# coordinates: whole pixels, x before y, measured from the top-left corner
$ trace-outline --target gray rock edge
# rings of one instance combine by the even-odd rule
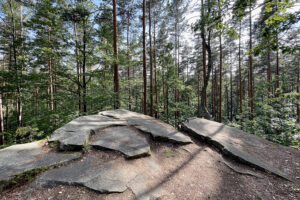
[[[243,151],[241,151],[234,147],[229,147],[209,137],[204,136],[199,133],[197,133],[197,130],[195,130],[187,125],[186,123],[182,123],[181,128],[181,130],[187,133],[191,136],[207,143],[217,148],[221,153],[234,159],[239,162],[255,168],[262,171],[273,174],[274,175],[288,181],[293,182],[290,178],[286,177],[286,176],[276,169],[270,167],[265,163],[261,161],[256,159],[247,153]],[[234,152],[239,152],[237,153]]]

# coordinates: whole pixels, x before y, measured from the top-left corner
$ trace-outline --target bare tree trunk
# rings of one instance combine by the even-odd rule
[[[77,80],[77,88],[78,104],[78,110],[80,115],[82,109],[81,108],[81,76],[80,72],[81,74],[80,65],[81,67],[79,56],[79,47],[78,43],[77,28],[76,23],[74,23],[75,42],[75,47],[76,63]]]
[[[6,106],[5,119],[5,130],[8,131],[9,129],[9,118],[8,120],[9,112],[9,107],[8,102],[6,102]]]
[[[207,75],[205,79],[204,84],[201,91],[201,96],[202,102],[201,100],[201,105],[203,112],[205,118],[207,119],[211,119],[211,117],[207,109],[207,107],[205,103],[206,96],[205,96],[208,84],[208,83],[210,76],[212,65],[212,55],[210,41],[210,32],[209,30],[208,38],[208,42],[206,43],[205,37],[203,29],[202,29],[201,33],[202,41],[203,39],[205,46],[206,51],[207,49],[208,55],[208,62],[207,69],[208,67]]]
[[[155,112],[155,118],[159,118],[158,113],[158,95],[157,78],[157,70],[156,53],[156,20],[154,17],[154,48],[153,52],[154,62],[154,78],[155,94],[155,103],[156,107]]]
[[[267,77],[268,83],[270,84],[272,80],[271,73],[271,66],[270,55],[270,51],[268,48],[267,53],[267,63],[268,61],[267,65],[268,63],[267,73]],[[270,98],[271,92],[271,86],[269,85],[268,88],[268,95]]]
[[[212,68],[212,79],[211,94],[211,109],[212,117],[214,120],[215,114],[215,79],[214,74],[215,70],[213,65]]]
[[[4,131],[4,121],[3,110],[2,97],[3,95],[4,94],[0,93],[0,133],[3,133]],[[0,139],[1,139],[0,141],[1,141],[0,145],[3,145],[5,141],[4,135],[2,135]]]
[[[54,109],[54,98],[53,94],[54,90],[53,85],[53,76],[52,63],[52,59],[51,54],[48,59],[48,63],[49,77],[49,84],[50,82],[49,86],[50,100],[50,110],[53,111]],[[51,44],[51,29],[52,28],[48,27],[48,37],[49,47]]]
[[[208,38],[208,42],[206,42],[205,30],[204,13],[204,7],[203,0],[201,0],[201,17],[202,15],[201,30],[202,47],[203,55],[203,80],[203,86],[201,92],[201,105],[203,114],[206,119],[210,119],[211,117],[207,109],[207,102],[206,93],[209,79],[212,65],[212,57],[210,43],[210,32],[209,30]],[[208,71],[206,75],[206,72],[206,50],[208,53]]]
[[[149,39],[150,47],[149,51],[150,65],[150,81],[149,79],[150,85],[150,116],[153,116],[153,66],[152,57],[153,59],[152,54],[152,44],[151,27],[151,0],[149,0],[149,10],[148,8],[149,14]]]
[[[300,59],[298,56],[298,69],[297,84],[297,92],[299,95],[300,76]],[[299,124],[300,120],[300,108],[299,104],[300,98],[298,95],[297,99],[298,103],[297,101],[297,121]]]
[[[83,77],[82,75],[83,81],[82,85],[83,87],[83,112],[86,113],[87,111],[87,104],[86,100],[87,92],[86,73],[86,45],[87,41],[86,36],[87,33],[86,32],[87,26],[86,28],[87,19],[84,19],[83,30],[83,56],[82,71]]]
[[[277,89],[279,89],[279,52],[278,47],[279,49],[278,45],[279,47],[278,42],[278,34],[276,34],[277,49],[276,50],[276,88],[275,92],[276,96],[278,96],[278,92]]]
[[[130,48],[129,39],[130,22],[130,10],[129,12],[130,7],[128,7],[127,14],[127,29],[126,33],[127,45],[127,51],[128,63],[130,63],[129,48]],[[127,71],[128,87],[128,109],[131,110],[131,91],[130,74],[130,67],[128,64]]]
[[[200,71],[198,71],[198,75],[197,78],[198,76],[197,81],[197,107],[198,109],[197,110],[197,114],[199,118],[200,116],[200,105],[201,107],[200,98]]]
[[[147,82],[146,65],[146,32],[146,24],[145,20],[146,16],[146,0],[143,0],[143,15],[142,19],[143,23],[143,71],[144,87],[143,108],[144,114],[147,115]]]
[[[234,120],[233,119],[233,90],[232,75],[232,62],[230,65],[230,121]]]
[[[12,42],[13,52],[14,66],[16,79],[17,85],[17,103],[16,101],[17,109],[17,117],[18,127],[21,127],[22,125],[22,108],[21,91],[19,77],[18,67],[17,62],[17,57],[16,42],[17,36],[16,29],[16,25],[14,16],[13,5],[13,0],[10,0],[9,3],[11,15],[12,29]]]
[[[249,65],[250,65],[249,77],[250,91],[249,89],[250,95],[249,93],[250,103],[250,115],[249,117],[251,121],[253,118],[254,105],[253,100],[254,96],[253,79],[253,75],[252,52],[252,6],[250,2],[250,15],[249,19],[250,27],[250,41],[249,48],[250,52],[249,57]]]
[[[120,108],[120,104],[119,87],[119,78],[118,61],[118,52],[117,35],[117,13],[116,0],[113,0],[113,18],[114,36],[114,54],[115,58],[114,71],[114,75],[115,93],[116,97],[115,104],[115,109],[119,109]]]
[[[239,49],[238,55],[239,63],[239,68],[238,66],[239,70],[239,97],[240,111],[240,115],[242,115],[243,111],[243,94],[242,77],[241,60],[241,22],[240,20],[239,27],[239,45],[238,49]],[[242,122],[242,118],[241,116],[241,120]]]
[[[221,32],[219,36],[219,40],[220,44],[219,42],[220,54],[220,61],[219,82],[219,106],[218,121],[221,122],[222,122],[222,70],[223,72],[222,67],[222,39]]]

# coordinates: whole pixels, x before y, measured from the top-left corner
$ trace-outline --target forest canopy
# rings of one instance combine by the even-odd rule
[[[178,128],[182,122],[191,117],[202,117],[227,124],[278,143],[300,149],[300,36],[300,4],[293,0],[167,0],[0,0],[0,148],[17,143],[21,143],[44,138],[67,122],[79,116],[93,114],[105,110],[121,108],[149,115],[164,121]]]

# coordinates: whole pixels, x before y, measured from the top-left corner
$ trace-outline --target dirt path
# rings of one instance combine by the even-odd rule
[[[197,141],[193,144],[182,146],[167,143],[150,141],[152,152],[151,157],[159,164],[162,169],[163,173],[158,176],[157,182],[154,186],[147,188],[146,193],[158,187],[166,191],[166,194],[160,199],[196,199],[262,199],[266,200],[271,199],[293,200],[300,199],[300,185],[296,183],[292,183],[271,175],[258,171],[246,166],[225,158],[214,149],[204,144]],[[1,194],[1,199],[5,200],[8,199],[51,199],[55,200],[76,199],[80,200],[87,199],[136,199],[132,192],[133,191],[127,190],[123,193],[117,194],[100,194],[82,187],[70,186],[59,186],[52,188],[37,189],[27,190],[27,184],[6,191]],[[98,156],[103,159],[103,162],[110,160],[120,160],[120,162],[126,162],[122,155],[109,151],[97,151],[92,150],[87,154],[92,154]],[[242,175],[234,171],[222,162],[224,160],[232,166],[239,170],[250,171],[255,174],[263,178],[246,175]]]

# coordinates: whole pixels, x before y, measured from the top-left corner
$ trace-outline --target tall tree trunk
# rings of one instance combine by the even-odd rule
[[[219,53],[220,59],[220,63],[219,80],[219,106],[218,121],[221,122],[222,122],[222,77],[223,73],[222,64],[222,56],[223,58],[222,49],[222,32],[220,29],[219,36],[219,45],[220,55]],[[221,20],[221,12],[220,3],[218,0],[219,6],[219,10],[218,10],[220,18]],[[222,20],[221,21],[222,23]]]
[[[212,117],[214,120],[215,114],[215,83],[214,74],[215,70],[213,65],[212,68],[212,79],[211,94],[211,109]]]
[[[276,40],[277,44],[276,53],[276,88],[275,92],[276,96],[278,96],[278,92],[277,89],[279,89],[279,50],[278,39],[278,35],[276,32]]]
[[[146,20],[145,22],[146,14],[146,0],[143,0],[143,15],[142,19],[143,23],[143,73],[144,87],[143,94],[144,92],[143,103],[143,110],[145,115],[147,115],[147,82],[146,65]]]
[[[79,115],[81,112],[81,73],[80,75],[81,71],[80,69],[81,63],[80,65],[79,50],[78,40],[77,31],[77,27],[76,23],[74,23],[74,27],[75,41],[75,48],[76,64],[77,81],[77,89],[78,103],[78,107]]]
[[[222,67],[222,38],[221,33],[220,31],[219,40],[220,56],[220,61],[219,82],[219,106],[218,121],[221,122],[222,122],[222,70],[223,72]]]
[[[232,62],[230,65],[230,121],[234,120],[233,119],[233,90],[232,75]]]
[[[153,66],[152,57],[153,59],[152,54],[152,44],[151,27],[151,0],[149,0],[149,10],[148,8],[149,14],[149,39],[150,47],[149,51],[150,65],[150,81],[149,79],[150,85],[150,116],[153,116]]]
[[[202,54],[203,70],[203,86],[206,81],[206,48],[204,39],[202,37]],[[201,17],[203,21],[204,19],[204,5],[203,0],[201,0]],[[207,98],[206,89],[202,95],[204,99],[204,104],[206,108],[207,106]],[[204,26],[203,28],[203,33],[204,31]],[[205,33],[204,36],[205,38]]]
[[[297,78],[297,86],[296,90],[297,88],[297,92],[299,95],[300,76],[300,59],[298,56],[298,71],[297,75],[298,73]],[[300,120],[300,108],[299,104],[300,102],[300,98],[298,95],[297,99],[298,103],[297,101],[297,121],[299,124]]]
[[[238,50],[239,48],[238,52],[239,50],[238,54],[239,64],[238,69],[239,67],[239,100],[240,110],[240,114],[241,116],[243,112],[243,94],[242,77],[241,60],[241,20],[239,23],[239,45]],[[241,117],[241,122],[242,120],[242,116]]]
[[[250,100],[250,115],[249,117],[251,121],[253,119],[254,103],[253,104],[254,98],[253,100],[254,96],[253,79],[253,75],[252,52],[252,6],[250,1],[250,15],[249,19],[250,27],[250,37],[249,52],[250,50],[249,59],[249,76],[250,92],[249,96]]]
[[[267,66],[268,66],[267,71],[267,78],[269,86],[268,87],[268,95],[270,98],[271,92],[271,85],[270,85],[272,80],[271,73],[271,64],[270,55],[270,51],[268,48],[267,53],[267,63],[268,61]]]
[[[3,104],[3,100],[4,94],[1,90],[0,95],[0,133],[3,133],[5,131],[4,128],[4,119]],[[0,135],[0,146],[2,143],[2,146],[5,142],[5,138],[3,134],[1,137]],[[4,73],[5,69],[5,56],[3,56],[3,63],[1,72],[2,70]],[[5,87],[5,82],[4,83],[3,81],[2,86]]]
[[[86,73],[86,45],[87,41],[86,36],[87,33],[86,32],[87,26],[86,28],[87,19],[84,19],[83,30],[83,56],[82,71],[82,75],[83,83],[82,81],[83,91],[83,111],[86,115],[87,109],[87,104],[86,100],[87,92]]]
[[[208,38],[208,42],[206,42],[204,14],[204,5],[203,0],[201,0],[201,14],[202,18],[201,25],[201,37],[202,41],[203,61],[203,85],[201,91],[201,105],[203,114],[206,119],[210,119],[211,117],[207,109],[207,102],[206,93],[209,79],[212,65],[212,59],[210,43],[210,32],[209,30]],[[206,72],[206,50],[208,53],[208,71],[206,75]]]
[[[200,117],[200,109],[201,105],[200,98],[200,69],[197,74],[198,74],[197,79],[197,116]]]
[[[13,0],[10,0],[9,3],[11,15],[12,29],[12,39],[13,55],[15,75],[17,86],[17,103],[16,101],[17,109],[17,117],[18,127],[21,127],[22,125],[22,105],[21,92],[19,76],[19,72],[17,62],[17,56],[16,41],[17,39],[16,26],[14,14],[13,7]]]
[[[0,93],[0,133],[3,133],[4,131],[4,123],[3,108],[2,97],[3,95],[4,94]],[[0,145],[3,145],[5,140],[4,135],[1,135],[0,140]]]
[[[52,57],[50,53],[48,60],[49,79],[49,85],[50,101],[50,111],[53,111],[54,109],[54,98],[53,91],[54,93],[53,80],[53,76],[52,61]],[[51,29],[52,28],[48,27],[48,40],[49,46],[51,49],[50,45],[51,47]]]
[[[208,40],[206,44],[206,41],[204,33],[204,26],[201,32],[201,33],[202,41],[203,39],[205,45],[205,49],[206,49],[208,53],[208,57],[207,74],[205,79],[204,84],[202,87],[201,93],[201,97],[202,101],[201,100],[201,105],[203,112],[205,118],[207,119],[211,119],[211,117],[207,109],[207,107],[205,103],[206,96],[206,92],[210,76],[212,65],[212,55],[210,41],[210,30],[208,34]]]
[[[214,101],[213,105],[214,103],[213,118],[216,119],[217,101],[218,103],[217,98],[217,85],[218,87],[217,80],[217,69],[215,66],[214,75],[214,82],[213,80],[214,84]]]
[[[127,29],[126,33],[127,47],[127,52],[128,64],[127,71],[128,87],[128,109],[131,110],[131,91],[130,74],[130,68],[129,64],[130,62],[129,47],[130,49],[129,38],[130,22],[130,7],[128,7],[127,14]]]
[[[158,115],[158,95],[157,78],[157,70],[156,53],[156,19],[154,18],[154,46],[153,52],[154,62],[154,79],[155,95],[155,107],[156,105],[155,114],[155,118],[156,118],[160,117]]]
[[[119,87],[119,81],[118,58],[118,54],[117,37],[117,13],[116,0],[113,0],[113,20],[114,38],[113,36],[114,42],[114,55],[115,59],[114,68],[114,85],[116,98],[115,101],[115,109],[119,109],[120,105]]]

